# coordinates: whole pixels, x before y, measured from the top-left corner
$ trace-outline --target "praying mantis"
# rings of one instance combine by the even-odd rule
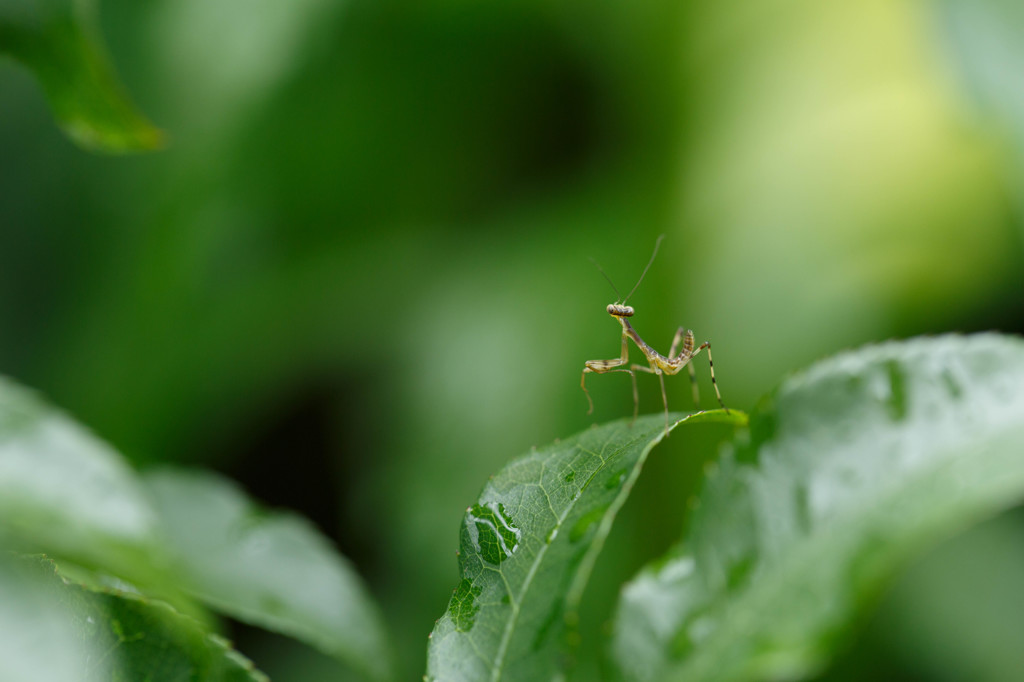
[[[710,342],[706,341],[695,348],[695,338],[692,330],[680,326],[676,332],[667,357],[661,354],[644,341],[628,320],[636,311],[625,303],[636,291],[654,261],[661,243],[666,235],[660,235],[657,240],[651,257],[636,284],[627,296],[623,299],[609,277],[596,261],[591,260],[615,291],[618,300],[606,307],[607,313],[622,325],[621,354],[619,358],[606,360],[587,360],[581,376],[581,385],[589,404],[588,414],[593,413],[593,401],[585,385],[586,375],[590,373],[602,374],[616,372],[629,373],[632,379],[634,403],[633,421],[638,416],[639,401],[635,371],[658,375],[660,382],[666,421],[666,434],[668,430],[668,406],[664,380],[664,375],[676,375],[686,366],[689,372],[695,405],[699,405],[699,391],[693,366],[691,360],[703,350],[707,350],[711,379],[719,404],[728,414],[728,409],[724,404],[715,378]],[[629,362],[628,340],[633,341],[646,358],[648,366],[636,363],[624,368]],[[680,341],[683,346],[677,356]]]

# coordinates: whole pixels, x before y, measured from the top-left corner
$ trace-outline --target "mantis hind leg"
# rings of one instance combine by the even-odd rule
[[[725,406],[720,393],[715,376],[710,342],[706,341],[697,348],[691,357],[695,357],[702,350],[707,349],[707,354],[709,361],[709,367],[712,384],[716,394],[717,399],[722,409],[727,413],[729,413],[729,409]]]

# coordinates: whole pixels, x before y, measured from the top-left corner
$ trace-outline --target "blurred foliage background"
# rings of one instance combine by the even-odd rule
[[[1010,0],[828,3],[791,0],[702,4],[646,0],[631,3],[402,1],[104,0],[98,17],[107,46],[136,102],[168,135],[165,151],[124,157],[89,154],[61,135],[35,80],[9,59],[0,68],[0,370],[45,393],[143,467],[166,461],[208,466],[229,473],[258,498],[308,514],[353,559],[382,605],[410,677],[422,672],[427,635],[455,585],[458,522],[488,476],[528,447],[631,412],[628,380],[615,375],[590,379],[597,412],[589,417],[577,381],[584,360],[618,355],[620,331],[603,309],[615,296],[586,258],[599,260],[622,291],[633,286],[659,233],[669,235],[647,279],[632,299],[639,332],[663,352],[680,323],[714,344],[718,380],[727,404],[747,410],[785,374],[821,356],[872,341],[953,330],[1024,331],[1024,9]],[[1005,679],[1021,662],[1020,611],[998,606],[1006,591],[963,598],[938,617],[935,596],[996,575],[1009,592],[1024,594],[1024,527],[1018,513],[940,551],[922,565],[932,590],[913,580],[896,587],[849,656],[827,675],[839,679]],[[620,583],[679,536],[687,497],[724,431],[689,429],[658,450],[617,527],[588,592],[583,679],[596,672],[604,621]],[[239,648],[278,680],[340,679],[331,662],[292,642],[226,623]],[[641,410],[661,409],[656,380],[641,376]],[[668,382],[673,409],[690,409],[689,386],[681,377]],[[1002,653],[947,645],[968,630]],[[697,363],[707,407],[712,399],[705,363]]]

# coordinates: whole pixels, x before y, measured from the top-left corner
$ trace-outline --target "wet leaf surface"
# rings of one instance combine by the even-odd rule
[[[512,461],[487,484],[478,502],[468,508],[462,525],[459,558],[461,581],[454,591],[448,608],[432,632],[428,654],[428,679],[449,682],[461,680],[553,680],[564,668],[570,667],[579,602],[592,569],[617,513],[630,491],[649,452],[666,434],[663,414],[640,418],[632,428],[627,419],[591,429]],[[687,422],[711,421],[744,424],[745,414],[718,410],[689,416],[674,415],[672,428]]]
[[[852,623],[907,560],[939,540],[1024,499],[1024,342],[1015,338],[981,335],[972,337],[951,336],[874,346],[828,359],[789,379],[752,415],[749,439],[742,435],[708,475],[681,545],[630,583],[621,598],[614,636],[614,656],[623,679],[708,681],[802,679],[823,668]]]

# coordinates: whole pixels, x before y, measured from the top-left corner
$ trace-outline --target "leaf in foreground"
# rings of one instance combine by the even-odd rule
[[[9,548],[44,552],[73,560],[140,583],[166,585],[155,565],[162,553],[155,541],[157,520],[133,471],[118,453],[62,413],[40,401],[32,392],[0,377],[0,537],[5,536]]]
[[[734,454],[726,454],[707,479],[681,546],[642,573],[624,591],[615,623],[614,656],[624,679],[708,681],[802,679],[822,669],[853,620],[910,557],[952,533],[1008,507],[1024,497],[1024,341],[990,334],[971,337],[952,336],[871,347],[827,360],[788,380],[751,418],[750,442],[738,442]]]
[[[184,679],[202,682],[267,682],[267,678],[225,640],[211,633],[195,620],[178,612],[168,604],[112,589],[97,589],[76,584],[61,577],[52,561],[39,556],[16,559],[10,557],[0,569],[0,592],[11,585],[18,588],[13,601],[15,617],[18,603],[30,595],[36,602],[31,612],[21,614],[25,619],[13,637],[0,638],[0,679],[12,682],[105,682],[109,680],[147,680],[153,682],[177,682]],[[5,598],[0,614],[0,628],[10,625],[12,600]]]
[[[119,81],[94,27],[91,2],[84,0],[34,0],[9,2],[0,2],[0,55],[8,54],[29,68],[43,87],[55,117],[67,135],[84,147],[109,152],[123,152],[155,149],[162,145],[163,134],[138,112]]]
[[[628,495],[650,450],[666,434],[663,414],[640,418],[632,428],[627,420],[596,427],[511,462],[487,484],[478,502],[468,509],[462,525],[459,558],[461,580],[453,594],[447,611],[434,628],[429,646],[427,679],[443,682],[498,680],[551,680],[566,666],[582,592],[616,515]],[[745,414],[716,411],[687,416],[671,426],[688,421],[745,422]]]
[[[393,660],[383,622],[362,581],[352,567],[308,521],[292,513],[262,511],[230,481],[209,473],[166,469],[152,472],[145,477],[162,522],[183,588],[216,609],[242,621],[295,637],[346,662],[373,680],[389,680],[394,676]]]
[[[93,652],[78,635],[74,620],[59,598],[33,571],[26,570],[23,561],[7,553],[0,552],[0,680],[7,682],[82,682],[85,678],[85,663]],[[98,677],[106,674],[106,666],[101,662],[94,666]]]

